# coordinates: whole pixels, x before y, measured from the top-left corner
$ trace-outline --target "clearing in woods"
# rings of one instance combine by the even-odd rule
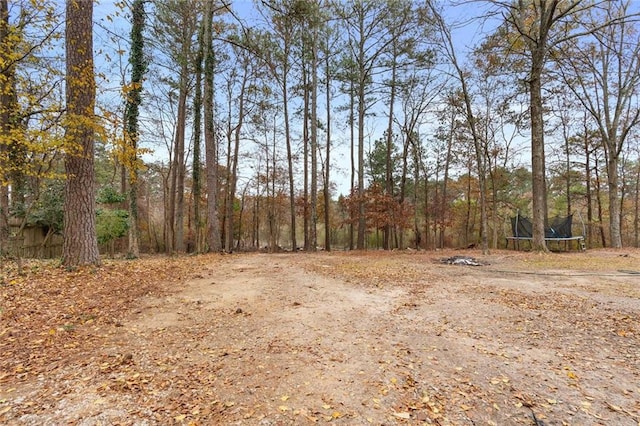
[[[5,269],[0,279],[2,319],[0,331],[0,423],[29,425],[180,424],[298,425],[328,422],[345,425],[437,424],[442,425],[640,425],[640,250],[602,251],[545,255],[499,251],[483,257],[478,251],[379,253],[255,254],[143,259],[135,262],[109,261],[101,269],[66,272],[52,266],[32,266],[25,277]],[[483,266],[444,265],[439,260],[456,255],[474,256]]]

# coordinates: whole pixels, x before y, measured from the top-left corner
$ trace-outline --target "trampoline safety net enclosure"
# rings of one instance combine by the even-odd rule
[[[572,221],[573,215],[565,217],[553,217],[549,226],[545,228],[545,238],[551,239],[554,238],[572,238]],[[533,226],[531,221],[529,218],[518,215],[511,218],[511,221],[513,236],[517,238],[521,237],[532,238],[533,234]]]
[[[545,240],[548,242],[552,241],[568,243],[572,241],[576,241],[579,247],[583,250],[585,249],[583,236],[578,236],[574,237],[572,234],[573,214],[566,217],[561,217],[557,216],[551,219],[547,227],[545,227]],[[507,237],[507,247],[510,240],[514,241],[514,249],[517,245],[520,240],[531,242],[533,235],[533,226],[530,219],[517,214],[516,216],[511,218],[512,237]]]

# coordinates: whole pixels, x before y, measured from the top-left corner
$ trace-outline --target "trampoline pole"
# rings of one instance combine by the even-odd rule
[[[578,215],[580,219],[582,226],[582,233],[583,239],[587,239],[585,238],[587,237],[585,224],[581,214],[579,210],[578,212]]]
[[[514,242],[514,245],[516,245],[516,250],[519,251],[519,210],[518,208],[516,216],[515,229],[515,236],[516,238]]]

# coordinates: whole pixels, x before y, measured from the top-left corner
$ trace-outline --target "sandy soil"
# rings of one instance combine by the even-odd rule
[[[0,423],[32,425],[192,424],[285,425],[323,423],[350,425],[438,424],[445,425],[640,425],[640,252],[594,252],[544,255],[501,252],[488,256],[472,252],[390,253],[247,254],[214,257],[184,282],[163,282],[161,292],[137,299],[118,321],[82,331],[100,337],[85,350],[54,358],[50,373],[28,376],[6,375],[0,383]],[[485,264],[477,267],[443,264],[439,260],[455,255],[470,255]]]

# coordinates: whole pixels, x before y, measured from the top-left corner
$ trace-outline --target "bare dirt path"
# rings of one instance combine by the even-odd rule
[[[484,258],[476,252],[468,253],[489,264],[480,268],[439,264],[439,258],[457,253],[417,254],[261,254],[218,257],[201,267],[184,283],[166,283],[168,295],[148,295],[117,322],[92,331],[102,336],[98,346],[89,353],[77,355],[50,375],[19,383],[11,392],[0,392],[0,400],[9,407],[0,419],[12,424],[199,424],[284,425],[324,423],[351,425],[435,424],[472,425],[640,425],[640,274],[640,251],[622,255],[618,253],[556,255],[552,258],[503,252]],[[44,403],[45,409],[26,409]]]

